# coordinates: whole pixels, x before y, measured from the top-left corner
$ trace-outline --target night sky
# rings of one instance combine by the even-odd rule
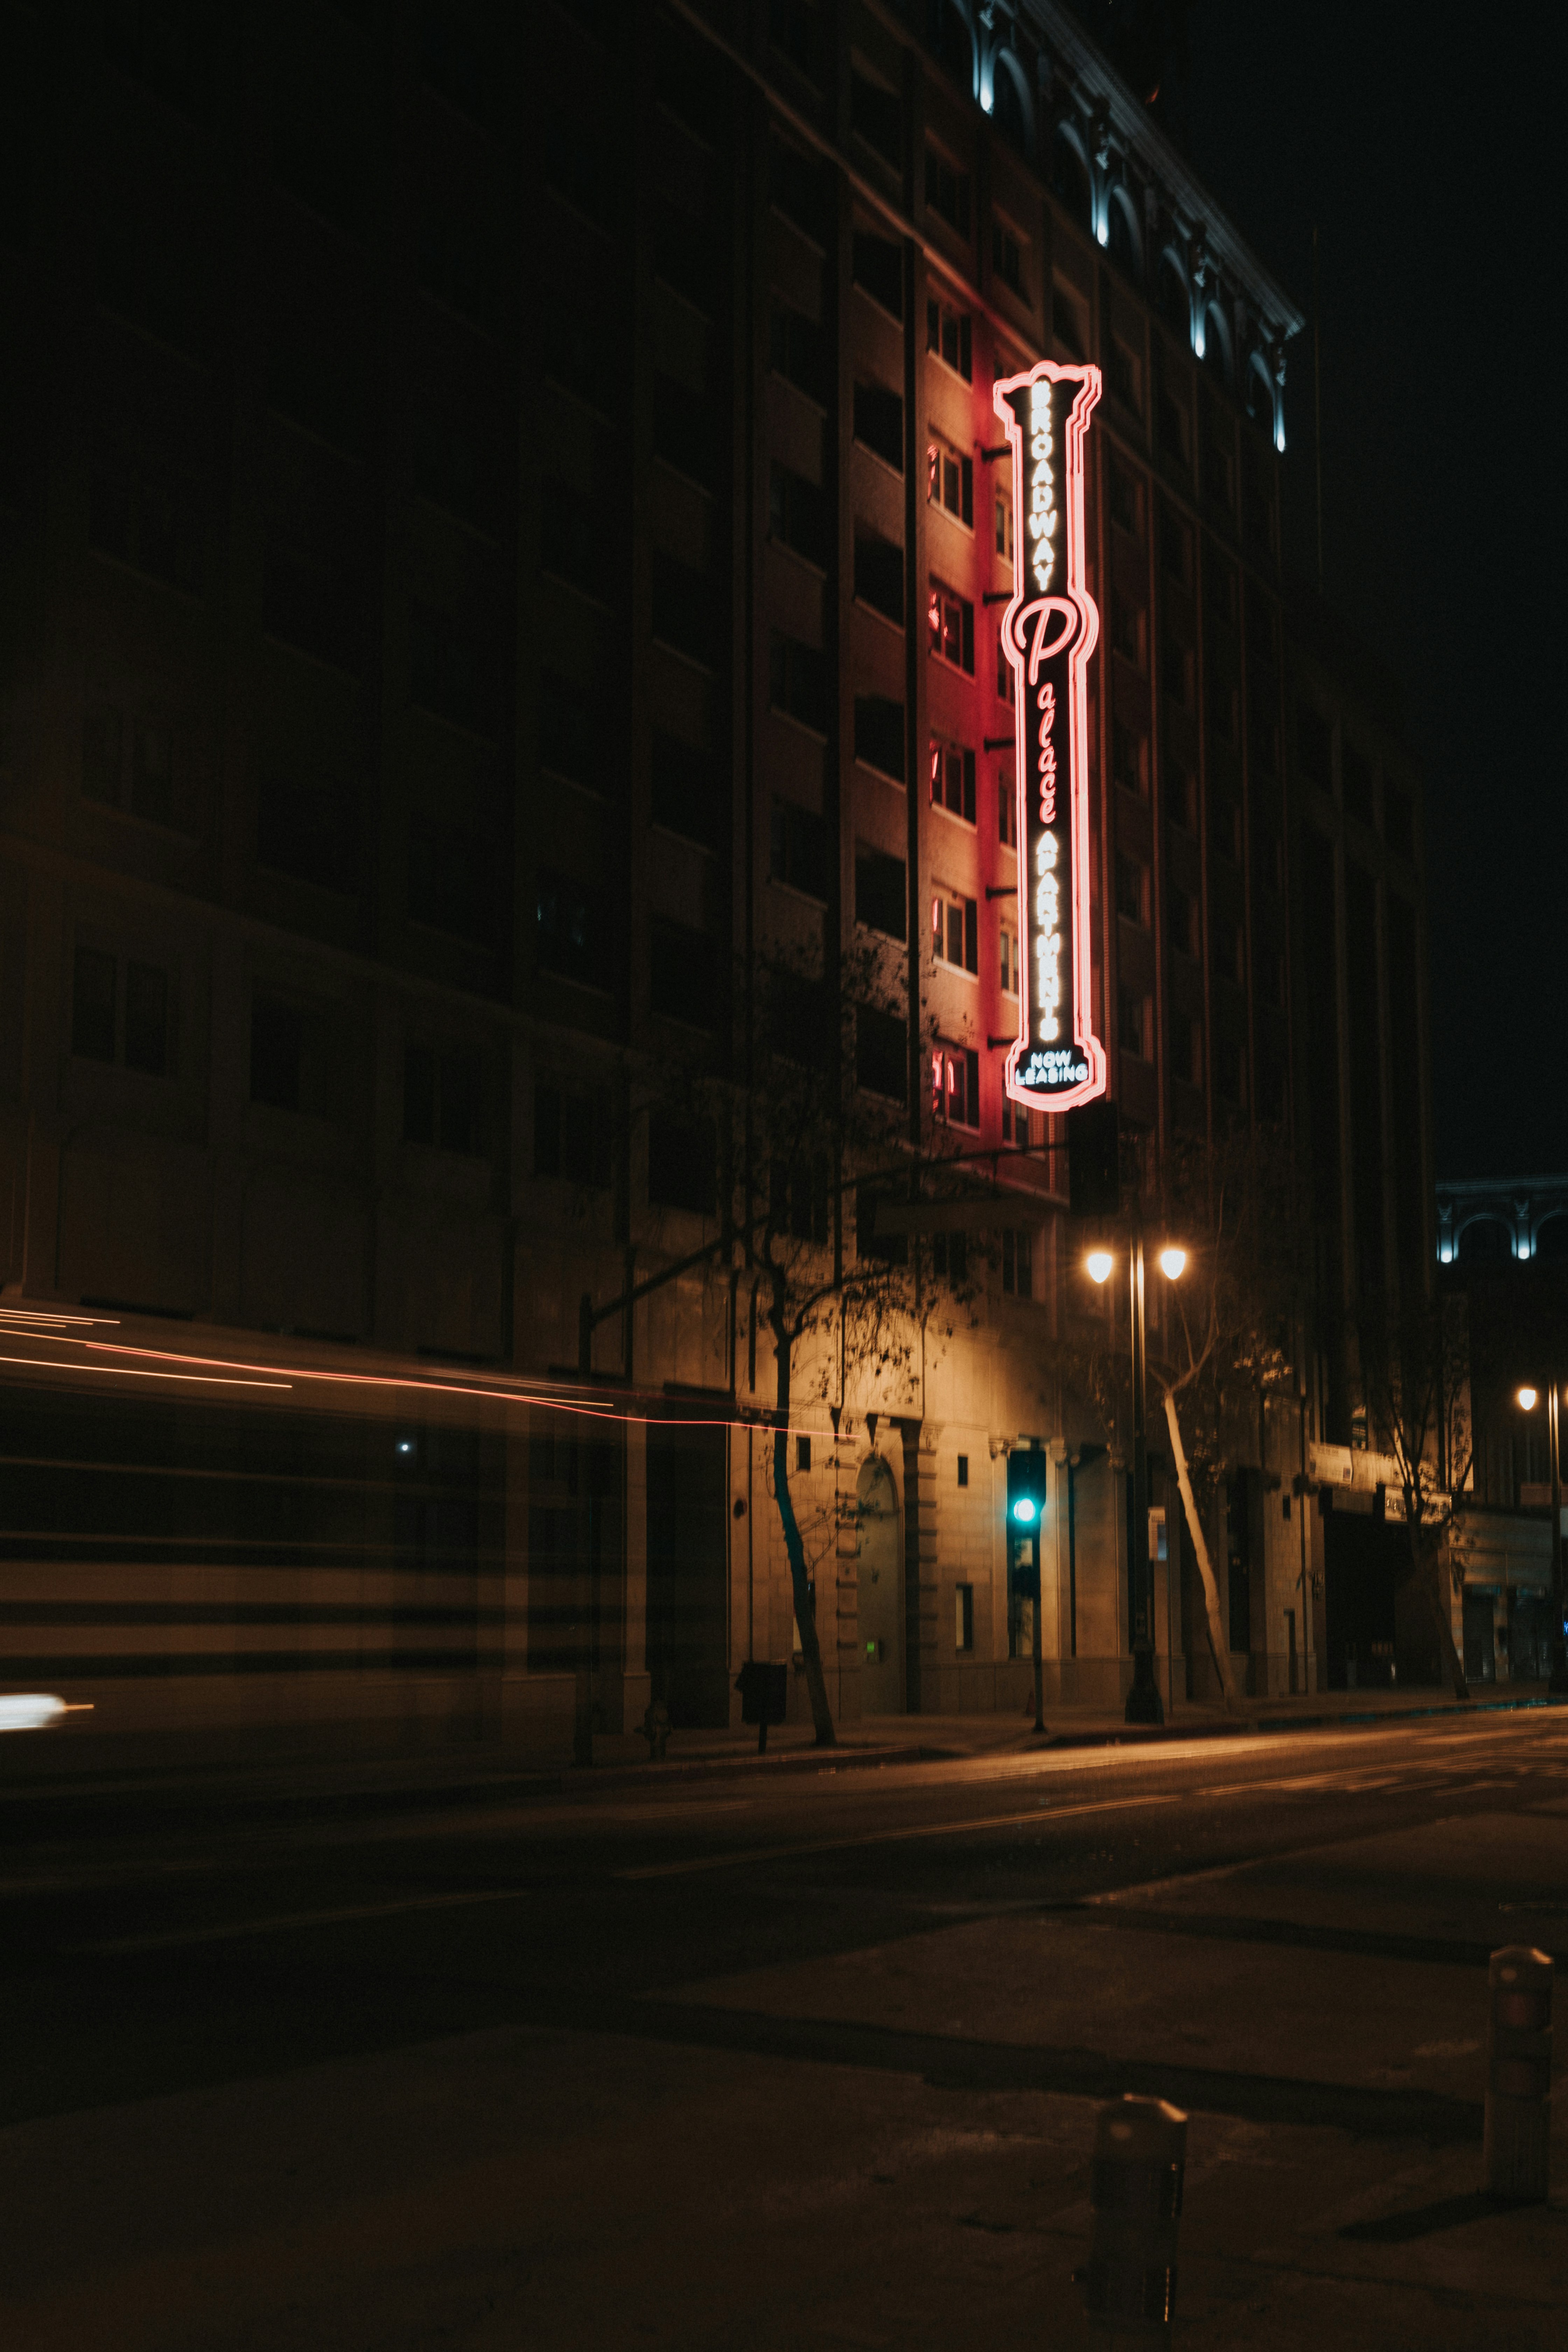
[[[1410,740],[1426,776],[1437,1173],[1538,1173],[1568,1170],[1568,960],[1563,955],[1568,847],[1560,710],[1564,681],[1564,261],[1561,185],[1561,19],[1552,9],[1506,7],[1472,21],[1348,0],[1193,0],[1177,40],[1158,110],[1258,255],[1310,314],[1313,222],[1321,237],[1325,585],[1328,597],[1405,682]],[[1286,550],[1292,569],[1315,573],[1310,326],[1291,345],[1287,386]]]

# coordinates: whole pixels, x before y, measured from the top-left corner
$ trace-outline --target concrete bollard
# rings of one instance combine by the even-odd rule
[[[1552,1959],[1539,1950],[1516,1946],[1493,1952],[1489,1966],[1489,2009],[1483,2161],[1485,2191],[1490,2196],[1519,2202],[1545,2201],[1549,2185],[1551,2110]]]
[[[1168,2344],[1175,2295],[1177,2222],[1181,2212],[1187,2126],[1187,2116],[1163,2102],[1130,2095],[1099,2113],[1090,2191],[1094,2218],[1089,2260],[1083,2273],[1086,2314],[1091,2327],[1151,2346]]]

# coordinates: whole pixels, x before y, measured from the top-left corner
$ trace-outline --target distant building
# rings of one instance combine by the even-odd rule
[[[790,1651],[792,1617],[755,1423],[770,1395],[743,1282],[675,1285],[600,1327],[594,1365],[655,1391],[651,1428],[568,1416],[582,1294],[607,1303],[710,1232],[715,1177],[658,1103],[661,1064],[726,1045],[731,980],[774,943],[879,939],[910,1008],[867,1076],[919,1100],[922,1002],[940,1027],[943,1116],[1008,1160],[1020,1202],[982,1318],[916,1389],[847,1398],[799,1475],[825,1538],[816,1609],[840,1710],[1021,1706],[1030,1669],[1004,1559],[1005,1447],[1027,1433],[1056,1463],[1043,1601],[1049,1691],[1117,1701],[1129,1677],[1125,1465],[1089,1444],[1042,1370],[1079,1282],[1059,1162],[1002,1094],[999,1044],[1017,1032],[1013,712],[998,635],[1016,553],[993,383],[1048,355],[1102,368],[1086,484],[1089,580],[1101,619],[1089,695],[1093,1002],[1123,1120],[1152,1141],[1258,1118],[1295,1135],[1316,1185],[1323,1312],[1300,1339],[1302,1389],[1234,1465],[1223,1528],[1232,1647],[1259,1692],[1335,1675],[1334,1554],[1308,1503],[1319,1442],[1354,1451],[1352,1305],[1372,1283],[1426,1278],[1433,1255],[1420,795],[1384,684],[1280,578],[1278,461],[1294,306],[1062,6],[612,7],[544,0],[529,11],[236,11],[34,19],[10,61],[24,138],[0,214],[7,323],[0,527],[6,624],[0,758],[0,1184],[8,1189],[6,1300],[114,1316],[142,1339],[183,1320],[247,1363],[494,1376],[484,1400],[341,1387],[334,1408],[254,1431],[188,1400],[174,1421],[128,1404],[108,1436],[161,1480],[128,1604],[166,1612],[139,1648],[84,1565],[68,1635],[48,1573],[11,1657],[153,1720],[177,1659],[183,1718],[258,1722],[384,1712],[560,1726],[590,1673],[601,1721],[631,1725],[656,1694],[690,1720],[727,1720],[737,1662]],[[193,1533],[244,1590],[169,1569],[184,1444],[207,1466]],[[1208,1675],[1192,1591],[1160,1589],[1161,1687]],[[40,1462],[100,1443],[44,1379],[26,1409]],[[300,1494],[258,1552],[223,1473]]]

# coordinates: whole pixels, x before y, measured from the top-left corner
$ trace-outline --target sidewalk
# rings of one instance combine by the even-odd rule
[[[0,1745],[0,1836],[46,1837],[138,1811],[148,1819],[283,1821],[426,1809],[442,1811],[738,1775],[762,1780],[970,1758],[1154,1744],[1508,1712],[1547,1705],[1545,1684],[1504,1685],[1463,1706],[1443,1691],[1322,1693],[1244,1704],[1233,1716],[1215,1704],[1182,1703],[1163,1727],[1129,1727],[1116,1711],[1062,1706],[1048,1708],[1043,1736],[1020,1714],[883,1716],[844,1727],[832,1750],[816,1747],[809,1722],[773,1727],[766,1754],[758,1755],[755,1730],[674,1730],[666,1759],[655,1764],[640,1734],[598,1735],[592,1772],[572,1763],[569,1752],[539,1754],[480,1741],[368,1755],[350,1752],[212,1753],[195,1742],[177,1752],[100,1738],[88,1729],[8,1735]]]

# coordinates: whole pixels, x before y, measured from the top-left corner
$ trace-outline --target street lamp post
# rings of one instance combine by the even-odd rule
[[[1564,1589],[1560,1435],[1560,1381],[1553,1377],[1546,1391],[1551,1502],[1551,1545],[1552,1613],[1549,1691],[1552,1697],[1568,1699],[1568,1643],[1564,1637],[1564,1617],[1568,1605],[1568,1595]],[[1523,1411],[1532,1411],[1538,1400],[1535,1389],[1524,1385],[1517,1391],[1517,1401]]]
[[[1165,1720],[1154,1669],[1152,1563],[1149,1556],[1148,1526],[1147,1391],[1145,1261],[1142,1224],[1136,1215],[1129,1253],[1132,1425],[1132,1557],[1130,1561],[1131,1629],[1134,1671],[1124,1710],[1128,1724],[1160,1725]],[[1089,1254],[1087,1263],[1091,1278],[1103,1285],[1115,1264],[1110,1252],[1100,1247]],[[1168,1280],[1177,1280],[1185,1265],[1185,1252],[1169,1244],[1161,1253],[1160,1265]]]

